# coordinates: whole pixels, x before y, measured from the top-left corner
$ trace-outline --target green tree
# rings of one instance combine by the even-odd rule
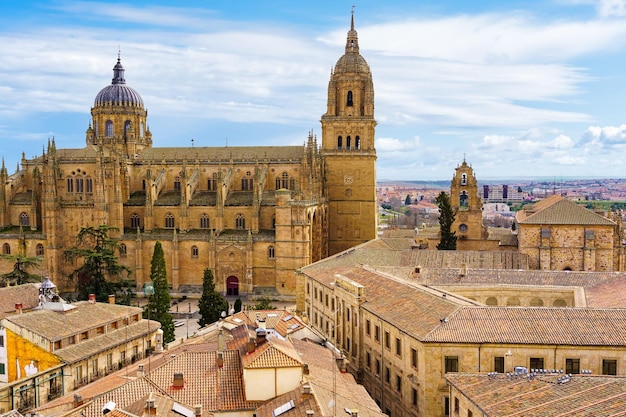
[[[20,285],[32,282],[40,282],[42,277],[38,276],[40,275],[31,274],[27,271],[28,269],[38,267],[41,261],[40,257],[32,257],[26,256],[26,241],[21,224],[20,227],[20,233],[18,245],[18,250],[17,254],[4,254],[0,255],[0,259],[13,263],[13,268],[10,272],[0,275],[0,287],[12,285]]]
[[[405,205],[410,205],[412,201],[411,200],[410,195],[407,194],[406,198],[405,199]]]
[[[101,225],[97,227],[82,228],[77,235],[77,245],[64,251],[64,256],[70,263],[82,258],[83,263],[68,276],[70,280],[77,279],[78,300],[87,300],[90,294],[95,294],[97,301],[105,302],[110,294],[122,295],[119,301],[129,304],[132,293],[129,289],[132,284],[128,281],[118,279],[124,275],[128,277],[131,272],[129,267],[119,264],[117,254],[120,248],[117,241],[109,237],[109,232],[118,229],[107,225]],[[117,282],[111,282],[112,277],[117,277]]]
[[[146,312],[148,318],[160,322],[165,344],[175,340],[174,324],[172,316],[169,311],[171,302],[168,283],[165,258],[161,243],[157,241],[154,248],[151,264],[150,278],[152,282],[153,293],[149,295],[148,303],[146,307]]]
[[[251,309],[256,310],[272,310],[276,307],[271,304],[271,300],[267,297],[259,297],[261,298],[257,299],[255,305],[251,307]]]
[[[440,210],[439,220],[440,228],[440,241],[436,248],[439,250],[456,250],[457,237],[454,231],[451,231],[452,225],[455,219],[455,215],[450,204],[450,200],[448,194],[442,191],[435,200]]]
[[[211,269],[207,268],[204,270],[203,283],[203,289],[201,297],[199,301],[199,310],[201,317],[198,321],[198,324],[202,327],[215,322],[219,320],[222,312],[228,312],[228,302],[220,293],[215,290],[214,278]]]
[[[235,313],[240,312],[242,309],[242,302],[241,298],[237,298],[234,304],[234,306],[233,308]]]

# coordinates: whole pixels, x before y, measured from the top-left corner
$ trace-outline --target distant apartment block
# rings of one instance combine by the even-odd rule
[[[504,184],[500,185],[483,185],[482,199],[484,203],[496,203],[517,202],[521,202],[524,197],[522,190],[518,187],[517,187]]]

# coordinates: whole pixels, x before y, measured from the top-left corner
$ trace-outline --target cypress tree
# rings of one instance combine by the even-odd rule
[[[440,228],[440,236],[441,234],[440,242],[437,246],[437,250],[456,250],[457,237],[454,231],[451,231],[452,225],[455,219],[455,215],[450,204],[450,200],[448,194],[443,191],[437,196],[436,201],[440,210],[439,220]]]
[[[161,243],[158,240],[155,245],[153,255],[151,261],[151,269],[150,276],[153,286],[154,292],[149,297],[147,308],[147,313],[151,320],[155,320],[161,323],[161,329],[163,332],[164,342],[168,343],[175,340],[174,325],[173,319],[170,313],[170,298],[166,267],[165,258]]]
[[[203,290],[202,295],[199,301],[199,310],[201,317],[198,321],[198,324],[202,327],[215,322],[219,320],[222,312],[228,312],[228,302],[220,293],[215,290],[215,285],[212,271],[208,268],[204,269],[203,284]]]
[[[235,313],[240,312],[242,309],[242,302],[241,298],[237,298],[234,304],[234,306],[233,308]]]

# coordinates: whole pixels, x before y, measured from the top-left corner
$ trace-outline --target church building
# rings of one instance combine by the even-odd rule
[[[31,159],[23,157],[17,171],[10,175],[3,162],[0,174],[0,253],[42,257],[42,267],[63,291],[74,287],[66,278],[78,266],[64,260],[64,251],[76,244],[76,237],[81,228],[107,225],[113,229],[111,236],[118,240],[120,262],[130,268],[138,291],[149,280],[151,259],[155,242],[160,241],[166,254],[169,282],[175,292],[187,293],[200,292],[204,268],[213,269],[217,290],[227,295],[258,294],[292,296],[295,292],[295,269],[375,238],[377,225],[377,209],[375,191],[375,147],[374,90],[370,68],[360,51],[353,15],[344,52],[329,77],[327,111],[321,118],[322,134],[321,147],[312,131],[304,137],[303,146],[189,147],[160,148],[153,146],[153,132],[148,129],[148,113],[140,94],[126,83],[125,72],[119,56],[113,70],[112,82],[96,95],[86,136],[86,146],[79,149],[60,149],[52,138],[41,156]],[[7,272],[13,265],[0,263],[0,272]]]

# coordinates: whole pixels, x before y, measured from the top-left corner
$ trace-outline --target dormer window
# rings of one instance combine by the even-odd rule
[[[353,95],[352,91],[348,91],[347,96],[347,100],[346,104],[348,107],[352,107],[353,105]]]

